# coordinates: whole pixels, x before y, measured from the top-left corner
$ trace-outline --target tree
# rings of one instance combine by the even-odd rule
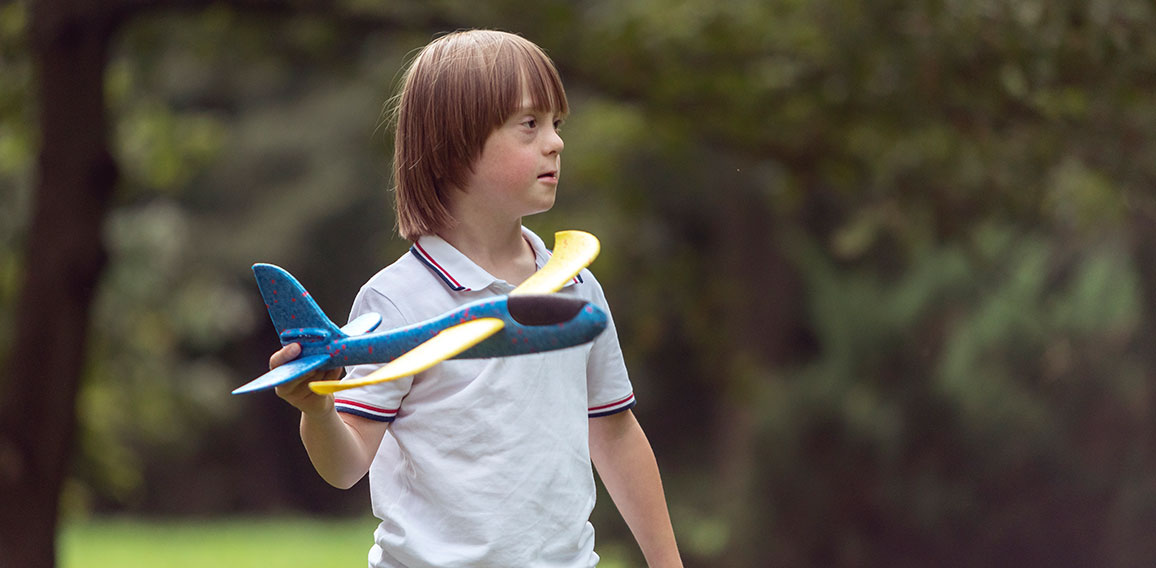
[[[54,536],[58,520],[59,498],[74,446],[76,427],[76,400],[84,367],[92,300],[107,260],[101,232],[118,179],[118,168],[109,150],[109,130],[105,97],[105,70],[111,42],[126,23],[148,11],[166,8],[197,9],[214,3],[202,0],[141,1],[39,0],[30,4],[29,42],[35,67],[40,148],[33,211],[26,244],[23,279],[14,326],[16,335],[6,361],[5,381],[0,386],[0,490],[8,503],[0,512],[0,565],[36,568],[54,565]],[[236,8],[274,14],[315,13],[341,17],[340,2],[237,0],[225,3]],[[374,17],[359,23],[381,29],[396,24],[387,17]]]
[[[0,513],[0,565],[33,567],[52,566],[59,496],[72,452],[76,423],[75,402],[84,363],[90,304],[106,259],[100,232],[117,179],[117,169],[108,149],[107,119],[103,103],[104,65],[112,37],[121,21],[120,15],[101,10],[98,3],[45,0],[32,5],[30,33],[41,103],[39,117],[41,140],[36,197],[26,250],[25,277],[15,324],[17,331],[7,362],[0,406],[0,489],[8,503]]]

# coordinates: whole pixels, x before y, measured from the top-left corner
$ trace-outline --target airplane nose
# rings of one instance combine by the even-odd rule
[[[507,308],[513,320],[524,326],[531,326],[554,325],[571,321],[586,306],[587,302],[576,298],[555,294],[553,295],[521,295],[509,296],[507,302]]]

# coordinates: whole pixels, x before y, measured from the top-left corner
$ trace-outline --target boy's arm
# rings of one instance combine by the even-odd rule
[[[590,419],[590,446],[592,461],[619,511],[630,528],[651,568],[682,567],[656,461],[651,447],[643,431],[631,411],[627,410],[612,415]]]
[[[302,412],[300,428],[301,439],[316,470],[325,481],[338,488],[347,489],[356,484],[367,472],[389,424],[335,411],[333,395],[319,395],[308,389],[308,383],[315,380],[336,379],[340,377],[340,368],[322,373],[312,373],[294,382],[276,387],[277,394]],[[270,358],[270,369],[293,359],[299,354],[300,348],[297,344],[292,344],[280,350]]]

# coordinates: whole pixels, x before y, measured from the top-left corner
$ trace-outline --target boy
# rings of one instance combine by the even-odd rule
[[[312,380],[338,378],[340,369],[277,388],[278,395],[302,411],[301,438],[318,473],[332,485],[347,489],[369,472],[374,514],[381,519],[369,557],[370,567],[420,566],[585,567],[598,563],[589,516],[595,501],[592,461],[652,567],[681,565],[653,453],[631,410],[634,401],[613,323],[591,344],[551,353],[482,360],[450,360],[409,378],[326,396],[314,395],[306,384]],[[382,329],[414,323],[485,296],[507,293],[543,265],[549,255],[541,239],[522,226],[522,217],[550,209],[555,201],[563,143],[557,131],[569,109],[556,67],[537,46],[521,37],[500,32],[475,30],[441,36],[423,49],[408,68],[396,108],[395,177],[399,233],[415,243],[410,252],[369,280],[354,301],[351,318],[370,311],[383,315]],[[560,293],[574,294],[609,310],[598,282],[585,270]],[[291,344],[272,356],[271,368],[297,357],[300,347]],[[349,377],[365,376],[374,366],[349,368]]]

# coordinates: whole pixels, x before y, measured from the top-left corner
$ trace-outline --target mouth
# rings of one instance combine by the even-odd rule
[[[538,175],[537,178],[542,181],[553,182],[557,183],[559,175],[557,171],[552,171]]]

